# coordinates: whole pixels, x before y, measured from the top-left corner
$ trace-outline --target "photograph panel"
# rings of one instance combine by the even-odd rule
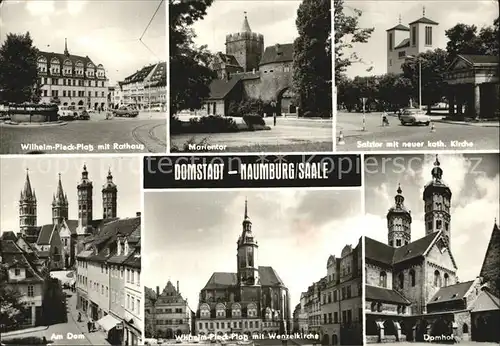
[[[498,105],[500,97],[498,29],[499,6],[497,1],[465,1],[455,2],[446,0],[417,2],[407,1],[364,1],[334,0],[336,36],[335,51],[335,82],[337,93],[336,141],[338,151],[361,150],[365,151],[444,150],[498,150],[500,129]]]
[[[471,344],[478,342],[498,343],[500,339],[498,328],[500,313],[499,297],[500,277],[498,270],[500,266],[500,231],[498,227],[499,207],[499,154],[440,154],[436,155],[381,155],[365,156],[365,201],[366,223],[372,225],[365,238],[365,301],[366,343],[397,343],[412,342],[419,345],[429,342]]]
[[[141,268],[141,189],[140,180],[141,160],[137,157],[97,157],[93,156],[72,158],[38,156],[23,158],[1,158],[0,230],[1,255],[2,343],[6,344],[117,345],[121,344],[138,345],[142,339],[143,322],[141,305],[143,290],[140,282]]]
[[[111,153],[133,153],[166,152],[166,72],[166,5],[164,0],[138,1],[98,1],[5,1],[0,4],[1,15],[0,28],[0,148],[0,154]]]
[[[231,345],[362,345],[362,264],[361,233],[363,218],[360,190],[269,190],[225,191],[166,191],[144,192],[145,224],[148,230],[144,243],[146,254],[143,280],[145,288],[145,342],[175,342],[186,345],[211,343]]]
[[[170,137],[171,151],[220,152],[316,152],[333,151],[332,103],[331,0],[274,1],[196,0],[197,7],[186,7],[183,2],[169,1],[170,24]]]

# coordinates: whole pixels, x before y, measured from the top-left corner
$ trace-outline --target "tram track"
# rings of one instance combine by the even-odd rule
[[[140,132],[147,129],[145,128],[152,125],[150,124],[144,124],[137,126],[132,129],[131,134],[134,140],[139,144],[143,145],[148,152],[153,153],[166,152],[166,141],[162,140],[155,135],[154,131],[159,127],[165,124],[161,123],[151,127],[147,132],[146,138],[142,137]]]

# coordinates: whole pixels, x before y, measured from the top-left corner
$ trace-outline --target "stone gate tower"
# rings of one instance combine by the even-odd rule
[[[237,272],[238,284],[243,285],[259,285],[259,271],[257,263],[257,254],[258,246],[252,233],[252,224],[248,216],[247,201],[245,201],[245,208],[244,219],[242,225],[243,229],[237,243]]]
[[[103,215],[103,219],[116,218],[117,212],[117,187],[113,181],[113,177],[110,170],[108,170],[107,181],[103,186],[102,191]]]
[[[423,193],[425,222],[426,235],[439,231],[443,231],[444,238],[445,238],[449,247],[451,247],[450,226],[450,203],[452,194],[450,189],[442,180],[443,171],[440,167],[440,163],[437,155],[431,172],[432,176],[432,180],[426,185]]]
[[[409,244],[411,241],[411,223],[412,221],[411,212],[407,210],[404,204],[404,197],[402,194],[402,189],[398,185],[397,194],[395,197],[395,205],[389,209],[387,216],[388,238],[388,245],[397,248]]]
[[[264,39],[263,35],[251,32],[246,13],[245,11],[245,15],[241,30],[239,33],[237,33],[226,35],[226,54],[234,56],[245,72],[254,70],[258,70],[259,65],[264,51]]]
[[[93,201],[92,197],[93,189],[93,183],[89,180],[86,165],[83,166],[82,177],[80,183],[77,187],[78,195],[78,208],[79,224],[84,227],[90,225],[93,218]]]
[[[56,193],[53,195],[52,210],[52,224],[60,224],[64,220],[68,220],[68,200],[66,195],[63,191],[61,179],[61,174],[59,174],[59,179]]]

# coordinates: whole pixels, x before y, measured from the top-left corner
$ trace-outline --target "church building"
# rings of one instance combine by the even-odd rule
[[[241,235],[238,237],[236,252],[236,273],[222,272],[214,272],[200,293],[198,310],[196,314],[196,334],[201,335],[213,334],[220,335],[236,333],[250,335],[257,333],[276,333],[285,334],[290,333],[291,314],[290,301],[288,289],[273,268],[269,266],[259,266],[258,257],[258,244],[252,230],[252,223],[248,215],[247,202],[245,202],[245,209]]]
[[[386,30],[387,34],[387,73],[391,73],[398,74],[402,73],[401,67],[407,58],[411,57],[415,57],[421,53],[437,48],[435,40],[433,40],[433,34],[439,23],[436,22],[426,17],[424,7],[422,17],[412,22],[407,26],[401,24],[401,16],[398,25]]]
[[[457,276],[458,267],[453,256],[450,209],[452,192],[442,179],[443,171],[436,155],[431,181],[425,186],[423,194],[426,236],[412,242],[411,235],[412,214],[406,207],[402,189],[398,187],[394,206],[390,208],[387,214],[388,240],[387,244],[365,237],[365,303],[366,339],[368,343],[382,342],[424,341],[425,335],[434,336],[444,335],[457,341],[500,341],[500,334],[492,330],[491,326],[500,323],[500,302],[498,296],[498,274],[494,273],[493,266],[499,267],[498,245],[492,245],[494,239],[499,240],[499,231],[496,222],[480,276],[473,280],[460,283]]]
[[[110,171],[108,173],[107,180],[102,189],[103,213],[103,219],[93,219],[92,207],[93,203],[92,197],[93,185],[89,179],[87,169],[84,164],[81,180],[77,186],[78,204],[78,220],[69,220],[69,204],[67,195],[64,191],[60,173],[57,188],[51,205],[52,211],[52,223],[41,226],[37,225],[37,199],[35,191],[31,185],[29,174],[27,171],[25,183],[20,195],[19,206],[19,215],[20,235],[29,243],[35,245],[41,258],[49,260],[51,270],[74,267],[76,254],[81,250],[78,244],[84,238],[97,232],[98,227],[106,220],[116,219],[117,207],[117,189]]]

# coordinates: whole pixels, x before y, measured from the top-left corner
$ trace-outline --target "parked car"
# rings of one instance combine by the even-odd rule
[[[90,116],[88,110],[82,107],[80,107],[76,110],[77,114],[76,119],[81,120],[89,120],[90,118]]]
[[[75,108],[74,106],[59,106],[58,109],[58,119],[61,120],[73,120],[77,118],[78,117],[78,113]]]
[[[402,125],[416,125],[423,124],[427,126],[430,124],[431,120],[430,116],[426,115],[425,112],[419,109],[404,109],[399,116],[399,120],[400,120]]]
[[[113,111],[113,116],[120,117],[137,117],[139,113],[139,111],[126,106],[123,106],[119,108],[114,110]]]

